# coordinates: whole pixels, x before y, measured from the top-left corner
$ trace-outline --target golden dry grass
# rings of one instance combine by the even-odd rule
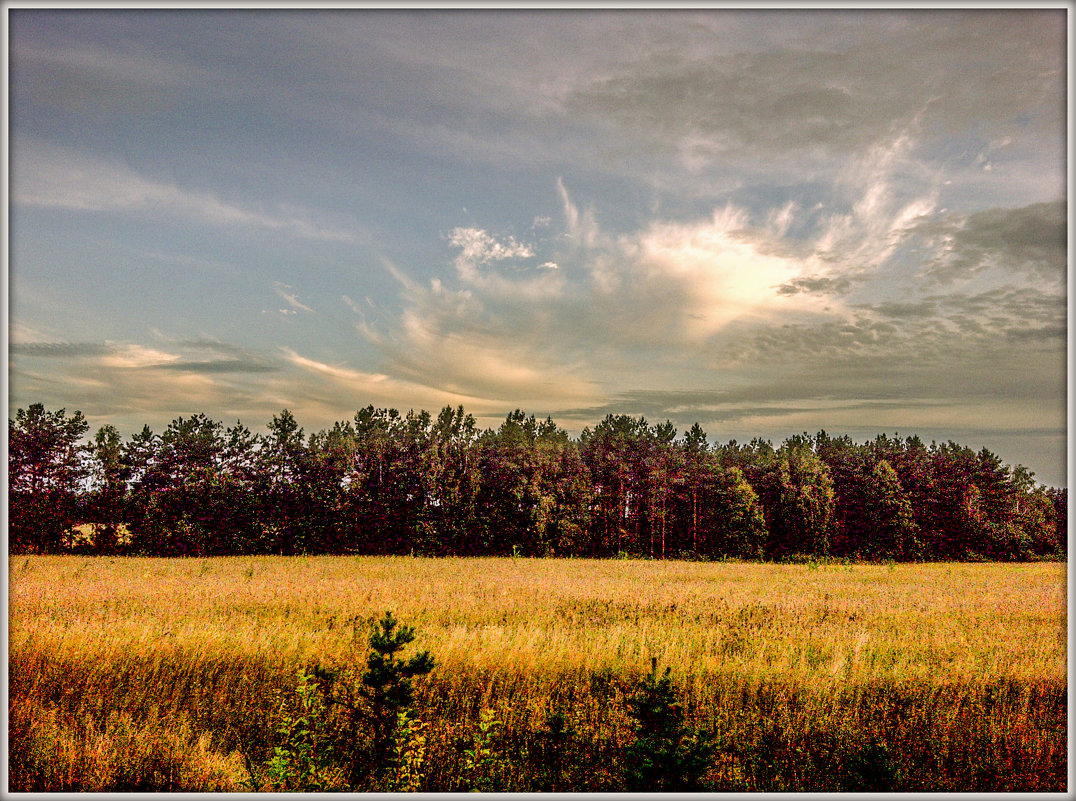
[[[210,655],[292,655],[299,659],[337,655],[352,645],[353,629],[388,610],[420,629],[422,646],[434,652],[442,666],[465,665],[530,673],[645,667],[652,655],[673,667],[678,679],[729,670],[760,676],[782,675],[819,682],[870,677],[950,682],[986,676],[1026,679],[1066,675],[1066,566],[1057,563],[806,566],[742,563],[345,557],[240,557],[182,560],[56,556],[9,559],[9,638],[13,652],[26,640],[47,641],[73,653],[142,654],[179,649]]]
[[[533,732],[548,711],[570,698],[575,725],[602,732],[614,746],[631,733],[623,711],[614,704],[653,658],[671,667],[695,720],[728,729],[747,707],[769,709],[769,722],[852,731],[867,714],[862,700],[880,686],[922,700],[925,726],[956,725],[962,709],[993,710],[974,735],[983,743],[1019,735],[1057,744],[1058,731],[1043,732],[1037,692],[1066,687],[1066,565],[1058,564],[797,565],[485,558],[445,559],[362,557],[238,557],[181,560],[58,556],[9,558],[9,641],[13,717],[45,732],[33,742],[60,742],[81,725],[82,742],[115,742],[118,719],[148,732],[146,721],[182,720],[186,763],[200,765],[186,785],[207,789],[241,780],[235,739],[272,712],[266,688],[281,683],[295,664],[347,661],[362,652],[371,624],[387,610],[419,630],[416,647],[432,651],[438,667],[419,697],[435,717],[458,722],[485,706],[497,708],[508,729]]]

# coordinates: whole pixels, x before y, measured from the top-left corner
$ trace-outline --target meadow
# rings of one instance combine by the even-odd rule
[[[416,682],[415,707],[426,735],[421,790],[619,790],[626,749],[634,736],[626,702],[654,659],[671,669],[687,722],[715,738],[707,784],[717,790],[815,791],[862,790],[1063,792],[1067,786],[1067,566],[1063,563],[798,564],[565,559],[358,557],[230,557],[198,559],[13,555],[9,560],[9,790],[246,790],[251,766],[271,755],[281,699],[294,690],[299,666],[361,664],[373,625],[388,609],[418,632],[413,648],[432,652],[436,669]],[[564,720],[555,761],[550,756],[550,721],[556,712]],[[465,755],[481,739],[490,756],[477,768]]]

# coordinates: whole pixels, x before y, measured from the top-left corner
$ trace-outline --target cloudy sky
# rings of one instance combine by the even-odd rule
[[[577,432],[612,412],[705,427],[713,442],[826,430],[862,441],[884,431],[987,447],[1051,485],[1066,485],[1066,8],[1037,10],[460,11],[374,10],[287,11],[10,9],[9,408],[35,403],[85,412],[93,427],[112,422],[125,435],[195,413],[261,430],[272,415],[288,407],[310,433],[368,405],[433,410],[458,403],[490,427],[517,407]]]

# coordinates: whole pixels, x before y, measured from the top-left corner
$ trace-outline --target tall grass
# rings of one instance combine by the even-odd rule
[[[474,741],[483,709],[501,722],[499,790],[536,790],[537,756],[550,713],[565,714],[572,756],[560,789],[618,789],[618,772],[632,735],[626,699],[654,657],[672,668],[691,724],[719,734],[722,744],[711,771],[715,786],[736,789],[1062,790],[1066,775],[1066,577],[1064,564],[801,565],[517,559],[444,559],[352,557],[237,557],[181,560],[46,556],[9,558],[10,789],[242,789],[246,758],[261,759],[271,748],[275,693],[289,688],[297,665],[359,662],[373,623],[388,609],[420,632],[416,647],[433,652],[438,668],[417,686],[416,708],[427,725],[426,790],[465,789],[465,750]]]

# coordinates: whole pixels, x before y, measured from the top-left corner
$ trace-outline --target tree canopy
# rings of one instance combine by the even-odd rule
[[[79,552],[159,555],[290,554],[357,554],[608,556],[622,554],[655,558],[750,558],[841,557],[882,560],[1059,558],[1066,554],[1067,491],[1037,484],[1026,467],[1010,467],[987,449],[977,451],[952,442],[925,444],[917,437],[881,436],[863,443],[821,432],[792,436],[776,447],[766,440],[713,444],[697,423],[680,436],[670,421],[652,424],[641,417],[609,415],[575,439],[555,423],[514,410],[497,429],[480,430],[462,406],[443,408],[438,415],[368,406],[330,428],[307,434],[287,408],[271,419],[264,434],[254,434],[238,421],[230,428],[201,414],[177,418],[159,435],[146,427],[126,440],[108,424],[87,441],[88,424],[81,413],[51,412],[36,404],[17,412],[9,426],[10,543],[12,552]]]

